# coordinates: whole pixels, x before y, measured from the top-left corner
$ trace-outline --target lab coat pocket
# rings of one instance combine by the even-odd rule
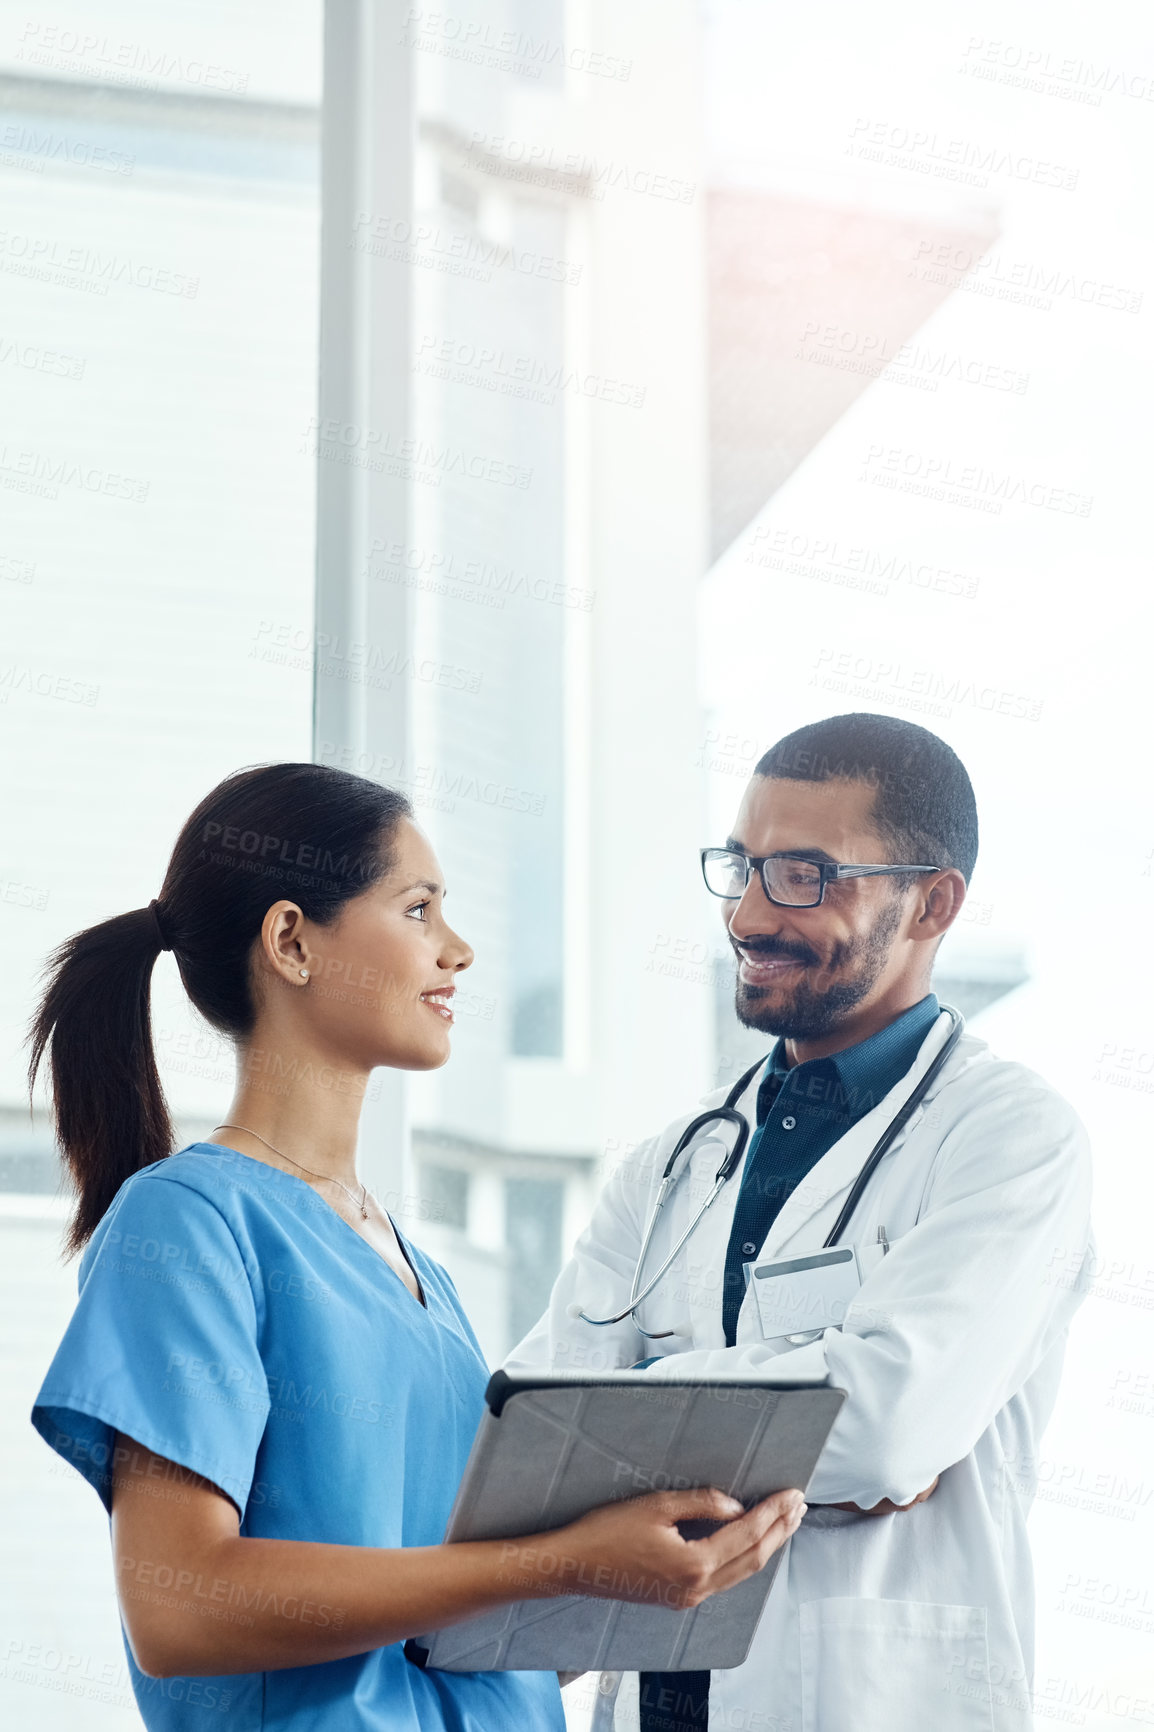
[[[991,1732],[993,1721],[985,1608],[898,1600],[843,1597],[809,1601],[801,1605],[802,1732],[961,1732]]]

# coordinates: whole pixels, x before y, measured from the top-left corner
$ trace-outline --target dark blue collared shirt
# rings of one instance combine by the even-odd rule
[[[757,1255],[778,1213],[794,1189],[824,1154],[898,1083],[911,1066],[941,1007],[932,992],[872,1037],[827,1057],[789,1066],[785,1054],[785,1040],[779,1040],[769,1058],[757,1093],[756,1127],[746,1159],[726,1257],[723,1297],[723,1324],[727,1346],[735,1343],[738,1314],[745,1294],[744,1264]]]

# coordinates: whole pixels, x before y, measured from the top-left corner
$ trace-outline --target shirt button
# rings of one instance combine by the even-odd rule
[[[754,1242],[746,1242],[742,1244],[742,1253],[747,1256],[752,1256],[758,1248]]]
[[[795,1117],[791,1115],[786,1117],[781,1121],[782,1127],[785,1131],[790,1131],[795,1128],[797,1122]]]

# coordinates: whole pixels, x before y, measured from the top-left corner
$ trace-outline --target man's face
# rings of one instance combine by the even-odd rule
[[[793,1040],[818,1040],[840,1031],[855,1010],[882,995],[908,962],[908,949],[899,940],[909,894],[897,895],[891,880],[879,877],[829,883],[820,906],[795,910],[768,902],[759,875],[753,874],[740,901],[723,903],[725,925],[739,963],[735,1010],[743,1025]],[[866,784],[840,779],[817,783],[754,776],[742,802],[729,844],[757,858],[783,852],[848,864],[883,864],[888,858],[870,823],[875,791]]]

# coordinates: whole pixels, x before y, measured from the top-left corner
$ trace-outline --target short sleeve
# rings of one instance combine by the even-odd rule
[[[82,1261],[78,1304],[33,1408],[32,1422],[46,1442],[88,1479],[109,1509],[115,1433],[123,1432],[157,1454],[212,1481],[235,1503],[243,1516],[270,1407],[268,1385],[260,1354],[257,1304],[239,1243],[222,1212],[199,1191],[152,1168],[134,1177],[121,1189]]]

